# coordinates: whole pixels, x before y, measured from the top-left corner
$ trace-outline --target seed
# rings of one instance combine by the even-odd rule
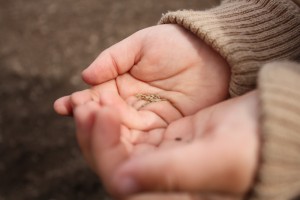
[[[160,97],[159,95],[155,94],[136,94],[135,97],[139,100],[143,100],[148,102],[149,103],[155,102],[166,101],[166,99]]]
[[[134,96],[139,100],[147,101],[138,109],[138,111],[141,107],[142,108],[151,103],[163,101],[167,101],[167,99],[162,98],[157,94],[141,94],[139,93]]]

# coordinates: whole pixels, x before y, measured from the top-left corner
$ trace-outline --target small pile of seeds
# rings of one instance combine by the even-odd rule
[[[163,101],[167,101],[167,99],[165,99],[156,94],[141,94],[139,93],[134,96],[139,100],[142,100],[147,102],[142,106],[143,107],[151,103]]]

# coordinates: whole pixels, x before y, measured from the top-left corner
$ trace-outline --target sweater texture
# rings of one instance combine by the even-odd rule
[[[241,95],[255,88],[258,71],[265,63],[272,61],[286,59],[293,59],[299,55],[300,47],[300,13],[299,8],[293,1],[281,0],[225,0],[217,7],[204,11],[198,11],[186,10],[166,13],[161,19],[159,23],[172,23],[181,25],[192,32],[211,46],[225,58],[231,67],[231,78],[229,91],[232,96]]]
[[[212,47],[222,56],[226,59],[231,68],[231,78],[229,90],[231,96],[241,95],[258,87],[261,104],[261,147],[257,175],[247,199],[266,200],[285,200],[300,199],[300,64],[294,61],[300,61],[300,0],[224,0],[220,5],[211,9],[202,11],[185,10],[172,12],[163,15],[159,23],[164,24],[170,23],[180,25],[193,33]]]

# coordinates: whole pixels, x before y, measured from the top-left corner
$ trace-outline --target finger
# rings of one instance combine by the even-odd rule
[[[151,129],[162,128],[167,126],[167,123],[160,117],[156,114],[152,112],[144,110],[145,111],[138,111],[132,107],[127,104],[120,96],[112,93],[105,93],[100,96],[100,101],[101,105],[114,107],[118,112],[121,120],[124,125],[127,126],[132,129],[144,130],[146,131]]]
[[[96,113],[100,108],[100,107],[97,103],[93,102],[89,102],[88,104],[82,105],[78,107],[74,110],[74,117],[76,125],[76,134],[78,143],[85,159],[93,170],[95,170],[95,166],[91,152],[91,146],[92,128],[94,125],[95,117]]]
[[[173,106],[170,102],[166,101],[159,101],[161,102],[156,102],[148,104],[145,106],[140,106],[140,109],[138,110],[148,110],[158,114],[159,116],[167,122],[170,123],[178,119],[183,117],[183,115],[179,112],[180,111]],[[138,107],[138,102],[137,105]],[[135,104],[134,106],[136,106]]]
[[[62,97],[58,99],[54,102],[54,108],[57,113],[61,115],[72,115],[73,111],[73,109],[77,106],[84,104],[95,99],[92,95],[91,90],[87,90],[89,89],[86,90],[75,92],[70,95]]]
[[[84,104],[90,101],[100,102],[99,101],[99,96],[103,93],[109,92],[118,94],[118,90],[117,90],[115,81],[113,79],[112,81],[108,81],[102,84],[80,91],[75,92],[70,95],[66,96],[60,98],[54,102],[54,108],[57,113],[63,115],[72,115],[73,109],[80,105]]]
[[[183,147],[154,152],[146,155],[137,157],[128,162],[117,171],[114,178],[116,181],[115,183],[116,189],[120,194],[127,195],[139,192],[152,191],[180,191],[195,192],[200,191],[209,192],[213,191],[224,192],[231,192],[238,193],[245,189],[243,185],[239,185],[243,176],[241,176],[241,169],[247,166],[241,166],[241,163],[237,162],[236,155],[234,155],[236,149],[230,147],[226,148],[220,148],[221,143],[213,144],[198,142]],[[125,185],[128,182],[132,182],[130,186]]]
[[[66,116],[68,115],[72,115],[72,107],[70,101],[70,96],[65,96],[60,98],[55,101],[53,106],[55,111],[59,114],[62,115]]]
[[[73,109],[78,106],[86,103],[90,101],[92,101],[96,99],[94,98],[93,98],[92,94],[92,90],[88,89],[84,90],[72,93],[70,96],[70,101]]]
[[[108,191],[113,194],[115,194],[114,188],[112,186],[112,175],[116,169],[124,160],[128,158],[128,151],[122,143],[120,139],[121,134],[120,131],[120,121],[116,112],[112,108],[105,107],[98,111],[95,117],[94,126],[92,132],[91,146],[92,154],[94,160],[96,164],[98,174],[101,178],[103,183]]]
[[[90,85],[94,85],[102,83],[115,78],[119,75],[124,73],[130,70],[133,65],[139,60],[140,54],[140,40],[136,33],[131,36],[116,44],[102,52],[96,59],[87,69],[83,71],[82,76],[83,80]]]
[[[136,130],[132,129],[128,134],[126,137],[131,143],[135,145],[138,144],[147,144],[155,146],[157,146],[162,142],[165,131],[165,129],[163,128],[158,128],[160,129],[155,129],[148,131],[144,131]]]

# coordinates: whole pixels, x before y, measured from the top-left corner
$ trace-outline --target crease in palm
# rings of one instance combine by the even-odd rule
[[[203,108],[216,103],[226,98],[227,93],[219,92],[227,88],[226,63],[211,49],[192,34],[178,27],[170,25],[164,25],[150,28],[143,30],[105,51],[94,61],[93,68],[97,68],[97,72],[95,76],[99,76],[98,84],[95,84],[89,89],[74,93],[68,96],[64,97],[64,106],[67,111],[63,114],[71,114],[73,109],[90,101],[95,101],[99,105],[99,109],[104,106],[111,106],[115,108],[120,116],[122,127],[122,139],[131,145],[149,145],[153,147],[161,146],[162,142],[167,143],[168,140],[176,141],[183,140],[191,137],[184,129],[188,130],[190,124],[191,116]],[[163,100],[155,102],[149,102],[138,98],[138,95],[156,95]],[[177,123],[179,119],[185,123],[179,122],[185,128],[177,129],[172,128],[172,124]],[[214,78],[220,73],[224,73],[217,79]],[[217,66],[221,63],[222,66]]]
[[[171,142],[182,141],[186,138],[191,136],[187,134],[177,133],[173,130],[171,134],[166,135],[172,124],[180,119],[188,117],[200,109],[194,100],[198,98],[199,93],[195,92],[189,93],[193,89],[189,87],[186,91],[176,87],[174,83],[179,82],[181,74],[156,81],[143,81],[143,74],[139,77],[133,77],[130,73],[126,73],[114,79],[97,86],[95,86],[88,90],[82,92],[88,92],[92,96],[91,99],[99,104],[99,109],[104,106],[113,106],[119,113],[122,125],[122,139],[132,151],[138,152],[156,148]],[[140,95],[146,95],[144,96],[154,95],[160,98],[158,101],[150,102],[138,97]]]

